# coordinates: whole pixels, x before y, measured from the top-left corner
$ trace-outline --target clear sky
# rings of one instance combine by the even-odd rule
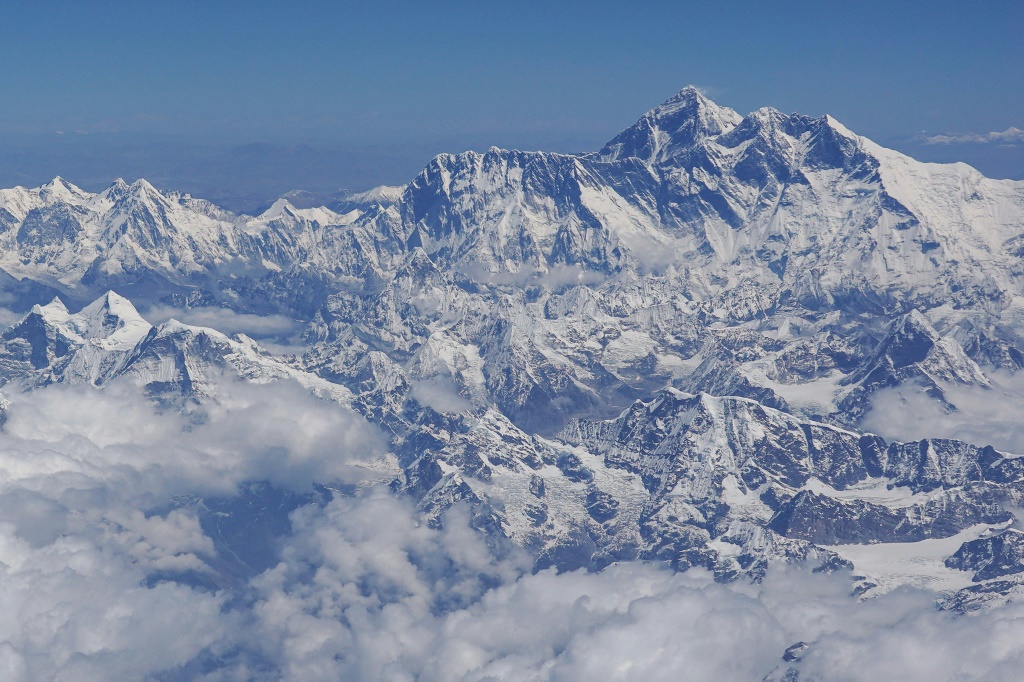
[[[0,77],[0,137],[104,132],[140,136],[168,135],[206,141],[372,145],[441,140],[454,151],[483,144],[560,149],[594,148],[687,83],[702,86],[718,101],[745,113],[763,105],[814,115],[830,113],[856,131],[885,143],[908,139],[919,131],[981,134],[1024,126],[1024,2],[984,0],[973,2],[623,2],[246,2],[39,2],[4,3]]]

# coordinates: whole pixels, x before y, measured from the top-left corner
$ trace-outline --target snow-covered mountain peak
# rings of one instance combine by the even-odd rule
[[[264,219],[272,219],[290,215],[294,216],[295,207],[284,197],[278,199],[268,208],[257,217]]]
[[[26,318],[14,326],[22,325],[33,315],[39,316],[47,324],[58,330],[67,338],[78,343],[95,343],[109,350],[131,348],[149,332],[151,326],[138,312],[130,301],[111,290],[74,314],[70,313],[62,301],[58,297],[45,306],[35,306]]]
[[[406,185],[393,186],[381,185],[362,192],[346,193],[336,203],[331,206],[334,210],[345,213],[353,209],[364,209],[374,205],[389,206],[399,202],[406,189]]]
[[[703,95],[695,87],[689,86],[642,116],[640,120],[610,141],[601,152],[603,159],[614,160],[635,157],[650,163],[661,163],[697,145],[707,138],[717,136],[732,129],[742,121],[743,117],[730,108],[719,106]]]
[[[117,178],[105,189],[100,194],[100,196],[111,203],[114,203],[123,198],[127,193],[129,189],[129,185],[121,178]]]
[[[918,309],[913,309],[899,319],[895,324],[893,328],[894,333],[902,336],[906,335],[923,334],[935,340],[939,337],[938,333],[932,325],[922,313]]]
[[[107,292],[83,309],[84,310],[99,309],[122,315],[126,314],[130,315],[139,316],[131,301],[112,290]]]
[[[830,115],[826,114],[824,117],[825,124],[840,134],[853,140],[859,141],[860,137],[847,128],[847,127]]]
[[[360,211],[350,211],[344,214],[337,213],[325,207],[298,208],[285,197],[281,197],[256,218],[256,223],[264,223],[275,220],[290,221],[301,221],[316,222],[322,225],[341,225],[350,223],[360,215]]]
[[[702,123],[713,125],[717,124],[721,128],[719,132],[737,124],[742,117],[732,109],[718,105],[706,96],[697,88],[691,85],[685,87],[653,109],[645,114],[656,120],[665,120],[682,112],[687,116],[700,118]]]
[[[48,203],[63,201],[69,203],[76,203],[91,196],[88,193],[57,175],[49,182],[43,185],[39,188],[39,192],[42,199]]]
[[[139,178],[130,184],[126,189],[126,196],[138,201],[154,201],[166,204],[168,202],[168,198],[149,182],[143,178]]]
[[[70,313],[62,300],[58,297],[54,297],[50,302],[44,305],[37,304],[32,307],[30,314],[38,315],[47,320],[66,320]]]
[[[638,557],[707,568],[723,579],[763,576],[768,560],[817,558],[834,567],[849,564],[827,547],[948,537],[982,523],[1004,523],[998,499],[1024,497],[1018,459],[950,440],[892,443],[864,432],[862,418],[895,390],[934,400],[951,414],[961,393],[993,386],[979,367],[1024,368],[1020,327],[1024,314],[1024,184],[988,180],[964,166],[923,164],[859,138],[829,116],[811,117],[764,107],[742,117],[688,87],[643,116],[598,155],[502,150],[438,155],[408,186],[334,195],[330,207],[312,207],[318,197],[289,192],[257,216],[232,214],[185,195],[118,180],[100,194],[81,193],[57,179],[46,188],[0,190],[1,268],[30,288],[24,304],[47,301],[54,289],[71,302],[114,288],[154,307],[188,308],[230,334],[177,321],[149,326],[128,299],[110,291],[72,315],[60,300],[36,307],[0,340],[0,380],[35,386],[58,382],[104,384],[125,376],[157,398],[226,399],[222,377],[260,383],[287,378],[348,406],[383,428],[401,474],[392,487],[413,494],[418,508],[435,517],[460,500],[488,525],[564,569]],[[284,344],[296,331],[295,321],[308,321],[301,358]],[[250,323],[274,344],[229,333]]]

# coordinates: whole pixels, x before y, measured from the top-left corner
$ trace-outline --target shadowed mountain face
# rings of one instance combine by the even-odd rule
[[[954,541],[946,569],[1004,581],[1003,596],[1017,590],[1016,540],[1003,534],[1024,491],[1018,457],[985,444],[935,438],[903,443],[863,432],[862,420],[882,392],[912,391],[951,415],[965,391],[996,393],[993,370],[1011,374],[1024,365],[1018,307],[1024,289],[1024,183],[988,179],[966,165],[923,164],[861,138],[830,117],[812,118],[763,108],[744,117],[687,87],[593,153],[576,155],[502,150],[437,155],[408,185],[340,196],[324,207],[297,196],[276,201],[257,216],[237,215],[186,194],[160,192],[143,179],[90,194],[58,178],[40,188],[0,190],[0,259],[12,305],[29,312],[2,336],[0,375],[11,387],[135,381],[163,406],[218,404],[223,377],[262,384],[287,379],[356,412],[387,434],[389,458],[376,469],[394,490],[411,497],[432,525],[459,502],[471,508],[474,527],[530,549],[538,565],[601,567],[619,559],[657,559],[680,569],[704,565],[723,581],[746,575],[759,580],[771,561],[810,561],[823,572],[854,566],[861,591],[892,584],[860,570],[848,545]],[[286,315],[304,325],[302,354],[275,356],[251,339],[172,320],[152,327],[132,306],[237,315]],[[949,604],[967,609],[974,593],[964,592]]]

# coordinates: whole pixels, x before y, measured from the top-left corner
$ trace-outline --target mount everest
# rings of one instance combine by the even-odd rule
[[[744,117],[688,87],[644,115],[598,152],[576,155],[500,150],[436,156],[405,188],[381,188],[317,208],[296,208],[284,197],[259,216],[235,215],[189,195],[159,191],[143,179],[90,194],[59,178],[39,188],[0,190],[0,261],[7,307],[24,315],[1,336],[0,381],[9,396],[55,384],[105,386],[128,381],[168,411],[219,403],[224,382],[296,382],[313,395],[353,411],[385,434],[386,451],[359,466],[413,504],[430,526],[441,527],[449,510],[468,508],[473,528],[526,549],[535,568],[598,569],[637,558],[664,563],[677,571],[701,566],[721,581],[762,580],[771,565],[806,561],[816,572],[848,572],[852,591],[869,598],[909,584],[934,590],[941,608],[964,612],[988,609],[1024,594],[1024,561],[1015,517],[1024,497],[1024,459],[998,444],[934,437],[905,442],[873,434],[864,424],[878,395],[902,392],[925,397],[940,413],[955,414],[966,392],[1001,400],[1000,381],[1024,366],[1024,182],[990,180],[966,165],[923,164],[858,136],[831,117],[814,118],[762,108]],[[276,354],[271,343],[172,320],[150,325],[145,312],[155,307],[288,316],[303,328],[298,353]]]

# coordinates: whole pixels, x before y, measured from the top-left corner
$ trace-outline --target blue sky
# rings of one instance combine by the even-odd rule
[[[281,3],[255,2],[43,2],[5,3],[0,81],[0,136],[105,133],[212,141],[362,145],[436,142],[452,151],[489,144],[564,150],[595,148],[656,104],[690,82],[707,89],[713,98],[744,113],[763,105],[814,115],[830,113],[856,131],[886,143],[910,139],[917,131],[986,133],[1024,124],[1024,4],[1018,1],[858,3],[801,2],[451,2]]]

